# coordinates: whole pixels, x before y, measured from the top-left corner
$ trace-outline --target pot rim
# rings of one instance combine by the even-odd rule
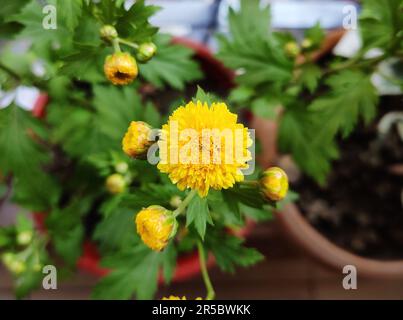
[[[356,267],[359,276],[383,279],[390,279],[403,278],[403,260],[379,260],[371,258],[366,258],[353,253],[335,244],[328,239],[321,233],[311,225],[303,215],[297,205],[293,204],[287,204],[284,209],[275,213],[275,215],[281,226],[294,241],[314,258],[318,261],[342,272],[345,265],[352,265]]]

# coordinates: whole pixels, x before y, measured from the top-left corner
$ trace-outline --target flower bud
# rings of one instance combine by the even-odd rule
[[[157,48],[155,44],[151,42],[147,43],[140,44],[136,55],[136,57],[139,62],[143,62],[143,63],[148,61],[156,54]]]
[[[35,263],[33,266],[33,270],[34,272],[38,272],[42,270],[43,266],[41,263]]]
[[[33,232],[29,230],[25,230],[27,231],[23,231],[19,233],[18,232],[17,238],[17,242],[18,244],[23,246],[28,245],[31,241],[33,237]]]
[[[141,237],[142,241],[150,248],[155,251],[160,251],[165,248],[168,243],[168,240],[175,235],[177,228],[177,220],[173,217],[172,212],[160,206],[155,205],[143,209],[137,214],[135,220],[137,231]]]
[[[124,176],[123,176],[120,174],[116,173],[109,176],[106,181],[106,187],[108,191],[112,194],[117,194],[121,193],[125,190],[126,186],[126,182]]]
[[[289,41],[291,42],[287,42],[284,48],[287,55],[291,57],[296,57],[300,53],[300,49],[298,45],[295,41]]]
[[[2,255],[2,261],[9,271],[10,271],[15,274],[19,274],[23,273],[26,269],[26,265],[25,264],[22,260],[18,258],[16,254],[9,252]]]
[[[112,42],[112,40],[117,38],[118,36],[118,34],[115,28],[111,25],[104,25],[100,30],[100,35],[103,40],[110,42]]]
[[[284,199],[287,193],[288,189],[288,178],[285,172],[281,168],[277,167],[273,167],[266,170],[263,174],[261,180],[260,178],[260,183],[261,189],[265,197],[273,201],[278,201]]]
[[[307,50],[311,48],[312,48],[313,44],[312,40],[308,38],[307,38],[303,39],[303,40],[301,44],[301,47],[306,50]]]
[[[144,159],[146,156],[149,147],[152,145],[153,141],[149,140],[149,137],[152,129],[147,123],[140,121],[132,121],[122,141],[122,148],[124,152],[128,155],[133,158]]]
[[[115,85],[125,85],[130,83],[137,77],[138,73],[138,69],[136,61],[129,53],[123,52],[118,52],[113,54],[106,57],[104,65],[104,72],[108,80]]]
[[[121,173],[119,174],[124,174],[128,172],[129,167],[127,163],[125,162],[120,162],[116,164],[115,167],[116,172]]]
[[[170,205],[174,208],[178,208],[182,202],[182,200],[180,196],[176,195],[174,196],[172,196],[170,200]]]

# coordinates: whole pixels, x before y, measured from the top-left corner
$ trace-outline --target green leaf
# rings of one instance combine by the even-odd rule
[[[235,270],[235,266],[247,267],[255,264],[265,258],[255,249],[251,248],[247,248],[242,245],[243,241],[242,239],[218,231],[216,232],[209,232],[206,236],[205,246],[213,253],[219,267],[224,271],[233,273]]]
[[[252,101],[251,106],[251,108],[254,114],[255,115],[259,117],[270,119],[275,119],[276,115],[276,109],[280,106],[280,102],[277,99],[262,97]]]
[[[16,217],[16,222],[15,227],[16,225],[16,230],[18,233],[26,231],[32,231],[33,229],[33,223],[25,214],[21,213],[18,213]]]
[[[311,63],[307,63],[309,64],[304,64],[301,69],[301,73],[297,80],[303,87],[307,88],[310,93],[313,93],[316,89],[318,85],[318,82],[322,74],[320,67],[315,64]]]
[[[103,251],[120,250],[133,244],[136,238],[134,219],[135,211],[131,209],[122,207],[118,207],[107,215],[101,222],[97,224],[93,237],[96,240],[100,242],[100,249]]]
[[[246,205],[250,207],[261,209],[266,202],[261,195],[259,188],[253,186],[243,185],[235,185],[233,188],[227,189],[222,192],[227,198],[232,200],[230,201],[235,201]]]
[[[319,22],[318,22],[312,27],[307,29],[304,34],[305,38],[310,39],[312,42],[312,49],[314,48],[318,48],[321,44],[323,40],[325,37],[325,33],[323,29],[321,27]]]
[[[60,74],[70,76],[80,80],[98,83],[99,82],[105,81],[105,77],[102,72],[104,60],[107,54],[111,52],[110,48],[106,48],[91,44],[76,44],[73,52],[63,57],[64,64],[60,70]]]
[[[239,84],[249,87],[264,86],[275,86],[279,87],[288,83],[292,76],[293,63],[286,57],[283,51],[283,43],[269,30],[270,22],[270,18],[269,7],[261,8],[258,0],[241,0],[241,10],[237,13],[231,8],[229,14],[229,21],[230,37],[219,36],[218,39],[220,46],[218,57],[229,67],[237,70],[239,74],[236,79]]]
[[[322,114],[322,119],[323,131],[326,131],[326,134],[333,135],[340,131],[344,137],[349,135],[361,116],[367,124],[376,116],[376,106],[378,102],[378,97],[375,88],[371,83],[370,76],[359,71],[346,70],[332,76],[325,82],[330,86],[330,91],[327,95],[317,98],[308,108],[311,110],[316,111]]]
[[[199,86],[197,86],[197,90],[196,95],[193,99],[194,104],[195,103],[198,101],[202,102],[203,103],[207,103],[210,107],[214,102],[222,100],[221,99],[221,98],[211,93],[207,93]]]
[[[129,87],[120,88],[112,86],[94,86],[94,103],[96,110],[96,120],[101,131],[103,133],[114,141],[120,149],[121,140],[126,131],[130,121],[140,119],[142,112],[142,103],[139,96],[136,91]]]
[[[177,256],[177,251],[173,242],[170,242],[167,247],[166,247],[162,253],[163,257],[162,258],[162,262],[163,274],[164,280],[166,284],[170,284],[173,277],[176,266]]]
[[[38,133],[43,130],[42,124],[35,119],[26,111],[14,105],[12,105],[4,109],[0,110],[0,154],[5,156],[0,156],[0,170],[5,174],[11,172],[21,177],[31,175],[36,173],[38,169],[48,161],[48,156],[43,148],[40,147],[31,133]]]
[[[88,196],[85,198],[82,197],[73,199],[65,208],[54,208],[46,218],[46,226],[51,237],[56,251],[70,266],[74,266],[81,253],[82,247],[82,243],[84,239],[84,225],[82,219],[90,210],[92,208],[93,200],[93,196]]]
[[[161,88],[168,85],[176,89],[183,89],[187,82],[193,81],[201,78],[202,74],[197,63],[192,58],[193,51],[190,49],[180,45],[171,44],[171,38],[168,36],[161,36],[161,35],[156,38],[156,44],[158,49],[156,54],[149,62],[140,65],[140,75],[157,87]]]
[[[159,10],[159,7],[150,5],[145,5],[145,0],[138,0],[120,17],[116,26],[118,32],[120,36],[137,42],[138,43],[147,42],[151,40],[158,30],[158,28],[153,26],[149,24],[148,19]]]
[[[18,36],[21,38],[28,38],[32,41],[33,45],[38,47],[49,45],[49,43],[57,44],[62,48],[67,48],[71,47],[72,41],[71,33],[70,33],[63,20],[58,21],[56,15],[57,29],[45,29],[43,26],[44,19],[47,15],[42,12],[43,7],[38,1],[29,1],[26,6],[22,8],[21,12],[10,17],[9,21],[15,21],[25,26]],[[52,5],[57,9],[56,0],[48,0],[48,4]],[[70,2],[71,1],[63,1],[65,2]]]
[[[321,123],[321,118],[317,116],[317,112],[307,111],[299,106],[289,106],[281,119],[279,134],[279,143],[280,147],[283,152],[291,152],[294,159],[302,170],[319,182],[323,183],[327,174],[330,169],[330,161],[338,156],[337,149],[333,137],[326,135],[318,135],[318,131],[327,129]]]
[[[96,286],[91,296],[95,299],[130,299],[135,294],[138,299],[151,299],[157,289],[158,275],[163,257],[163,253],[154,252],[141,244],[136,246],[109,256],[103,259],[102,265],[113,270],[113,271],[101,280]]]
[[[186,212],[186,225],[194,224],[195,227],[201,238],[204,239],[205,234],[206,230],[206,225],[208,221],[211,225],[212,222],[209,211],[207,200],[206,198],[202,198],[197,194],[192,200],[189,205]]]
[[[234,198],[231,194],[225,191],[218,191],[214,192],[209,190],[208,201],[209,206],[211,209],[211,214],[215,217],[217,216],[223,220],[224,225],[236,225],[240,226],[243,225],[243,222],[238,200]]]
[[[398,39],[398,34],[403,28],[403,9],[401,0],[365,0],[363,4],[359,22],[360,25],[360,29],[364,44],[364,49],[374,48],[378,47],[384,49],[389,49],[399,45],[402,49],[403,47],[402,41]]]
[[[76,27],[78,25],[79,21],[82,11],[82,4],[83,6],[82,0],[57,0],[56,3],[57,7],[57,12],[60,18],[60,19],[65,21],[65,24],[68,29],[68,30],[72,32]]]

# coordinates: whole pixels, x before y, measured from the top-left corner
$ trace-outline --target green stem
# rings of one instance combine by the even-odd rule
[[[255,186],[255,187],[259,186],[259,181],[255,180],[245,180],[238,183],[242,185]]]
[[[207,269],[206,261],[203,246],[200,240],[197,243],[199,255],[200,264],[203,280],[205,284],[207,291],[206,301],[207,300],[213,300],[215,297],[215,292],[210,279]]]
[[[118,38],[118,42],[119,42],[126,45],[131,47],[135,49],[138,49],[139,46],[137,44],[130,41],[124,39]]]
[[[21,80],[21,77],[15,72],[11,69],[5,65],[1,63],[0,64],[0,69],[1,69],[7,73],[16,80],[19,81]]]
[[[173,214],[175,218],[184,211],[189,204],[190,202],[197,193],[197,191],[196,190],[192,190],[186,197],[179,206],[173,213]]]
[[[115,40],[114,38],[112,42],[115,53],[121,52],[121,50],[119,44],[119,40],[117,37]]]

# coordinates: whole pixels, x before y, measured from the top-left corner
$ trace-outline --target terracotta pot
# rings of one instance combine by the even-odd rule
[[[199,62],[206,79],[216,88],[227,90],[231,89],[234,85],[233,81],[234,77],[233,72],[223,66],[223,64],[213,56],[210,50],[205,45],[197,43],[187,39],[181,38],[175,38],[172,42],[188,47],[194,51],[194,58]],[[100,266],[100,257],[96,245],[90,241],[86,241],[83,246],[83,251],[81,256],[77,262],[77,267],[82,270],[97,276],[104,276],[111,271]],[[192,253],[185,255],[179,257],[173,278],[173,282],[180,282],[192,277],[200,273],[200,264],[197,251]],[[46,106],[49,100],[47,94],[41,94],[34,106],[33,113],[36,117],[44,117],[46,112]],[[46,232],[44,221],[46,214],[40,213],[34,213],[34,218],[38,229]],[[244,228],[233,233],[240,237],[244,237],[248,235],[255,224],[249,220]],[[212,255],[210,255],[207,262],[207,266],[210,267],[214,265],[215,261]],[[161,276],[158,282],[162,283],[163,280]]]
[[[403,278],[403,260],[389,261],[383,261],[361,257],[338,246],[330,241],[310,224],[295,204],[289,204],[280,212],[276,212],[275,216],[285,234],[300,247],[318,261],[323,264],[341,272],[346,265],[354,265],[357,269],[358,275],[361,277],[392,279]],[[260,140],[262,144],[262,153],[258,159],[259,163],[264,167],[275,164],[278,160],[277,149],[277,125],[274,121],[270,121],[254,117],[251,121],[251,125],[256,131],[256,135]],[[316,60],[323,56],[335,46],[343,34],[343,32],[335,31],[329,34],[322,49],[314,55]]]

